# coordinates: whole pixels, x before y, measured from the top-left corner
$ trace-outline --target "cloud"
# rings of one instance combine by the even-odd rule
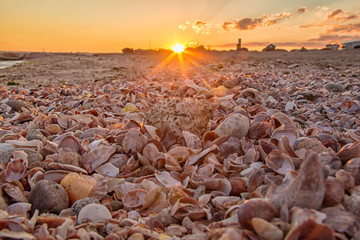
[[[320,34],[319,37],[306,40],[308,41],[306,42],[341,42],[353,40],[360,38],[360,35],[350,36],[351,35],[347,35],[329,34]]]
[[[261,25],[262,21],[262,19],[260,18],[255,19],[247,18],[243,18],[235,22],[235,28],[239,30],[251,30]]]
[[[266,26],[270,26],[274,25],[280,21],[284,19],[289,18],[293,16],[293,14],[287,12],[283,12],[283,13],[272,14],[270,15],[266,15],[263,17],[264,21],[264,23]]]
[[[344,13],[341,9],[337,9],[335,10],[330,13],[329,13],[327,18],[330,19],[336,18],[334,17],[340,14]]]
[[[303,7],[296,9],[296,12],[299,13],[304,13],[308,10],[307,9],[306,7]]]
[[[192,30],[193,28],[194,30],[197,34],[201,33],[202,34],[209,34],[210,32],[211,24],[200,20],[196,20],[192,26]]]
[[[360,32],[360,22],[356,23],[351,23],[344,25],[336,25],[330,29],[327,30],[326,33],[335,33],[339,32],[343,33]]]
[[[227,31],[231,30],[228,28],[234,23],[230,22],[224,22],[222,25],[222,29],[226,31]]]
[[[229,30],[235,29],[241,31],[248,30],[252,30],[258,27],[264,26],[268,27],[277,24],[278,22],[291,17],[294,15],[292,13],[284,12],[283,13],[267,14],[259,18],[243,18],[224,22],[221,26],[222,29],[226,31],[231,31]]]
[[[187,28],[187,26],[183,25],[179,25],[178,28],[183,31],[185,31]]]

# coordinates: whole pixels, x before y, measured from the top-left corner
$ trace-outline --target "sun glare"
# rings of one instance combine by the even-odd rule
[[[176,43],[172,48],[173,51],[177,53],[180,53],[184,51],[184,45]]]

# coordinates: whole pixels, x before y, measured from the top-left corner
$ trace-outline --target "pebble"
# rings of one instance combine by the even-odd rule
[[[58,213],[62,210],[68,207],[69,203],[69,199],[67,194],[64,188],[58,183],[46,180],[39,180],[35,185],[31,192],[29,200],[32,205],[32,212],[38,209],[40,213],[45,213],[49,212],[54,213]]]

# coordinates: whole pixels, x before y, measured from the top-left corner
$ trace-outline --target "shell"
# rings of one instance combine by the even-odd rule
[[[278,213],[278,210],[267,200],[259,198],[254,198],[244,202],[240,207],[238,211],[238,214],[239,222],[244,228],[249,229],[253,229],[252,219],[255,218],[260,218],[269,221],[273,219]]]
[[[294,146],[296,139],[299,138],[299,133],[297,129],[293,128],[288,128],[286,129],[275,129],[272,134],[271,137],[271,139],[276,139],[274,140],[280,141],[283,136],[285,136],[287,137],[289,141],[291,146]]]
[[[318,209],[321,207],[324,197],[326,189],[324,181],[325,180],[324,173],[322,166],[319,160],[319,156],[315,152],[311,151],[306,151],[304,160],[298,176],[294,179],[287,185],[282,186],[278,187],[278,190],[273,193],[267,195],[272,203],[279,209],[280,209],[282,205],[286,204],[290,207],[297,206],[305,208]]]
[[[12,160],[9,162],[5,170],[5,177],[7,182],[11,182],[15,180],[19,180],[23,177],[28,166],[27,154],[23,151],[14,151]]]
[[[77,221],[78,223],[82,223],[86,221],[93,222],[104,222],[108,219],[110,219],[112,218],[111,214],[108,209],[104,206],[100,204],[91,203],[83,207],[80,211],[78,215]]]
[[[355,158],[359,158],[360,156],[360,140],[357,141],[357,142],[343,146],[337,154],[337,155],[341,160],[343,164],[347,162],[349,160]]]
[[[278,240],[283,239],[284,233],[278,228],[265,220],[261,218],[258,218],[254,217],[256,218],[252,218],[252,225],[256,233],[266,240]]]
[[[214,132],[220,136],[224,136],[226,135],[235,137],[240,138],[247,135],[248,131],[249,131],[250,125],[249,119],[245,116],[241,114],[233,114],[224,120],[214,131]]]
[[[93,171],[104,163],[108,161],[112,154],[115,153],[116,149],[115,147],[109,146],[102,146],[91,150],[91,151],[84,154],[83,155],[81,166],[89,173],[93,172]]]
[[[84,148],[82,146],[79,142],[77,138],[75,137],[73,133],[67,133],[63,134],[58,144],[58,149],[65,148],[65,149],[68,148],[72,149],[76,152],[77,152],[81,155],[85,152]]]
[[[60,184],[66,191],[69,197],[70,203],[71,204],[78,200],[83,198],[88,197],[92,189],[96,184],[96,180],[92,177],[91,176],[81,175],[77,173],[72,172],[67,175],[62,179]]]
[[[360,158],[354,158],[346,162],[345,167],[344,165],[344,170],[348,172],[354,177],[355,183],[356,185],[360,185]]]
[[[267,157],[265,161],[266,161],[266,165],[274,171],[279,174],[284,175],[286,174],[287,170],[295,170],[295,168],[291,158],[286,154],[279,150],[273,150]]]

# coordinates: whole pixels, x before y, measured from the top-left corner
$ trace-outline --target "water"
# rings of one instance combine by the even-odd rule
[[[0,69],[2,69],[14,66],[15,65],[20,64],[26,62],[23,60],[17,60],[15,61],[0,61]]]

